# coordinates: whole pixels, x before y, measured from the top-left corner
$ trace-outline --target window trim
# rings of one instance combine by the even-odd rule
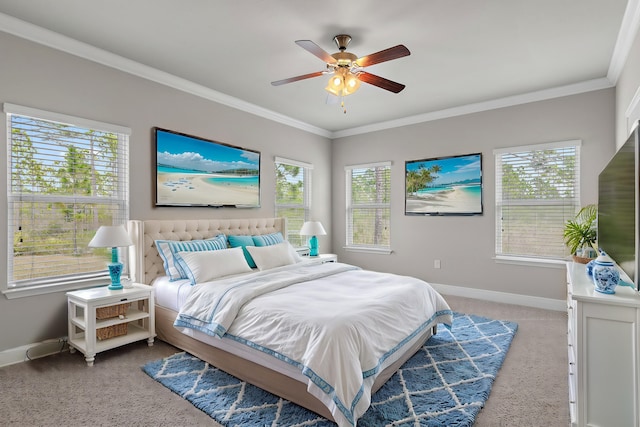
[[[564,269],[568,260],[553,259],[545,258],[538,258],[522,256],[502,255],[495,255],[493,258],[497,264],[504,264],[539,267],[560,269]]]
[[[21,106],[9,103],[3,103],[3,113],[8,114],[28,116],[34,118],[58,122],[70,125],[88,128],[107,132],[124,134],[131,136],[132,132],[130,128],[89,119],[58,113],[51,112],[34,108]],[[10,128],[6,131],[10,134]]]
[[[53,283],[44,283],[13,288],[6,288],[1,291],[7,299],[11,299],[35,296],[53,293],[65,292],[79,289],[83,289],[92,287],[105,286],[110,282],[110,278],[108,272],[103,276],[73,280],[62,281]],[[123,255],[122,259],[127,259],[129,258]],[[128,276],[123,274],[123,278]]]
[[[532,144],[520,146],[497,148],[493,150],[494,156],[499,154],[538,151],[553,149],[572,147],[581,147],[582,141],[578,139],[574,140],[568,140],[553,142],[536,144]]]
[[[498,156],[505,154],[510,154],[572,147],[576,149],[576,154],[578,158],[577,169],[575,172],[574,188],[576,205],[580,207],[580,180],[581,166],[579,161],[582,143],[583,142],[579,139],[552,142],[508,147],[497,148],[493,150],[495,181],[494,185],[495,193],[494,207],[495,211],[494,232],[494,259],[496,263],[547,267],[552,268],[558,268],[559,264],[562,268],[568,259],[539,257],[527,255],[517,255],[498,253],[498,231],[501,227],[499,214],[502,204],[502,186],[499,181],[498,164],[499,166]],[[540,205],[541,200],[537,199],[532,201],[531,205]],[[556,205],[553,201],[549,201],[543,204]]]
[[[63,292],[78,289],[105,285],[110,280],[108,270],[103,273],[93,273],[79,274],[72,277],[61,277],[57,279],[42,278],[33,280],[30,284],[19,286],[9,286],[8,277],[6,277],[0,293],[4,294],[7,299],[11,299]],[[5,124],[9,115],[15,115],[24,116],[40,120],[46,120],[89,129],[124,135],[128,138],[133,134],[130,128],[89,119],[27,107],[9,103],[2,103],[2,111],[5,115]],[[127,140],[123,141],[119,139],[118,144],[127,144],[123,147],[127,155],[123,158],[118,158],[119,168],[126,176],[128,188],[120,189],[128,195],[130,191],[129,172],[129,145]],[[9,258],[13,252],[13,240],[7,227],[7,262],[6,266],[8,271]],[[11,141],[11,126],[6,127],[6,139],[7,159],[10,159]],[[129,252],[127,248],[120,248],[122,259],[128,259]],[[8,189],[5,200],[7,204],[14,198]],[[11,215],[8,205],[6,207],[8,224],[11,219]],[[8,162],[5,166],[5,175],[10,173],[10,167]],[[126,210],[130,211],[130,201],[127,197],[126,205]],[[46,195],[41,198],[36,195],[36,199],[47,199]],[[129,211],[124,222],[129,219]],[[59,200],[61,197],[51,196]]]
[[[351,165],[344,166],[345,176],[345,240],[346,244],[342,247],[347,251],[369,253],[384,254],[390,254],[394,251],[391,248],[391,238],[388,246],[374,245],[367,245],[348,243],[354,239],[348,234],[352,228],[351,224],[351,218],[350,213],[353,207],[351,204],[352,178],[351,174],[354,169],[362,169],[382,167],[388,167],[390,174],[392,169],[392,161],[383,161],[377,162]],[[388,204],[380,204],[374,203],[357,205],[360,208],[378,208],[382,207],[387,208],[391,211],[391,197]]]

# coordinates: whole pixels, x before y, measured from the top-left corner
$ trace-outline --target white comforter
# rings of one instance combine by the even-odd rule
[[[355,426],[358,419],[370,406],[371,388],[379,372],[392,361],[401,347],[426,329],[437,323],[452,324],[452,312],[444,299],[425,282],[412,277],[366,271],[350,265],[339,263],[299,264],[236,278],[197,284],[175,320],[175,327],[196,329],[213,336],[226,336],[267,353],[298,367],[309,378],[308,390],[327,406],[340,426]]]

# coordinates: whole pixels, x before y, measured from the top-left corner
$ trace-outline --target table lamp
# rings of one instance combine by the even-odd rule
[[[309,241],[310,251],[309,256],[319,256],[318,248],[318,244],[317,235],[325,235],[327,234],[321,223],[318,221],[306,221],[300,231],[300,235],[307,236],[312,236]]]
[[[123,270],[123,264],[118,259],[118,247],[134,245],[123,225],[116,225],[114,226],[100,226],[92,240],[89,243],[89,247],[112,247],[112,259],[108,266],[111,282],[107,289],[114,290],[124,289],[119,279]]]

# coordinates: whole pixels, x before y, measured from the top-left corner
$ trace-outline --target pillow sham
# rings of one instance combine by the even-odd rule
[[[181,266],[192,285],[235,274],[250,272],[252,271],[245,259],[242,249],[239,247],[230,249],[206,251],[179,251],[176,255],[177,262]]]
[[[156,240],[155,245],[162,260],[166,275],[173,281],[181,279],[187,279],[186,274],[176,260],[175,254],[180,251],[188,252],[205,251],[227,249],[226,237],[223,233],[212,238],[201,240],[182,241],[166,240]]]
[[[180,274],[177,269],[175,262],[175,258],[172,253],[169,245],[169,241],[160,240],[156,240],[155,244],[159,254],[163,262],[163,266],[166,274],[170,280],[176,280],[180,278]]]
[[[295,264],[297,261],[292,255],[289,242],[283,242],[274,245],[264,246],[247,246],[247,249],[255,262],[258,269],[262,271],[268,269],[291,264]]]
[[[260,247],[273,245],[284,242],[283,235],[279,232],[263,235],[256,235],[252,236],[252,238],[254,245]]]
[[[256,268],[256,264],[250,254],[245,247],[250,246],[255,246],[252,236],[242,235],[229,235],[228,238],[229,246],[233,248],[237,247],[241,247],[243,251],[246,260],[248,264],[251,268]]]

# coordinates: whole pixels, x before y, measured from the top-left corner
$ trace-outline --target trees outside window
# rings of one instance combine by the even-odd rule
[[[277,157],[275,162],[276,176],[276,184],[275,213],[276,217],[283,217],[287,218],[287,240],[295,247],[300,247],[306,245],[304,237],[300,236],[299,232],[304,222],[309,220],[310,212],[311,190],[311,173],[313,165],[306,163]]]
[[[567,141],[554,143],[494,150],[496,169],[496,255],[561,259],[569,255],[563,237],[564,227],[567,220],[572,219],[580,208],[579,187],[580,141]]]
[[[345,168],[346,174],[346,182],[347,206],[346,211],[347,235],[347,247],[375,250],[390,250],[390,189],[391,179],[390,162],[373,164],[349,166]]]

